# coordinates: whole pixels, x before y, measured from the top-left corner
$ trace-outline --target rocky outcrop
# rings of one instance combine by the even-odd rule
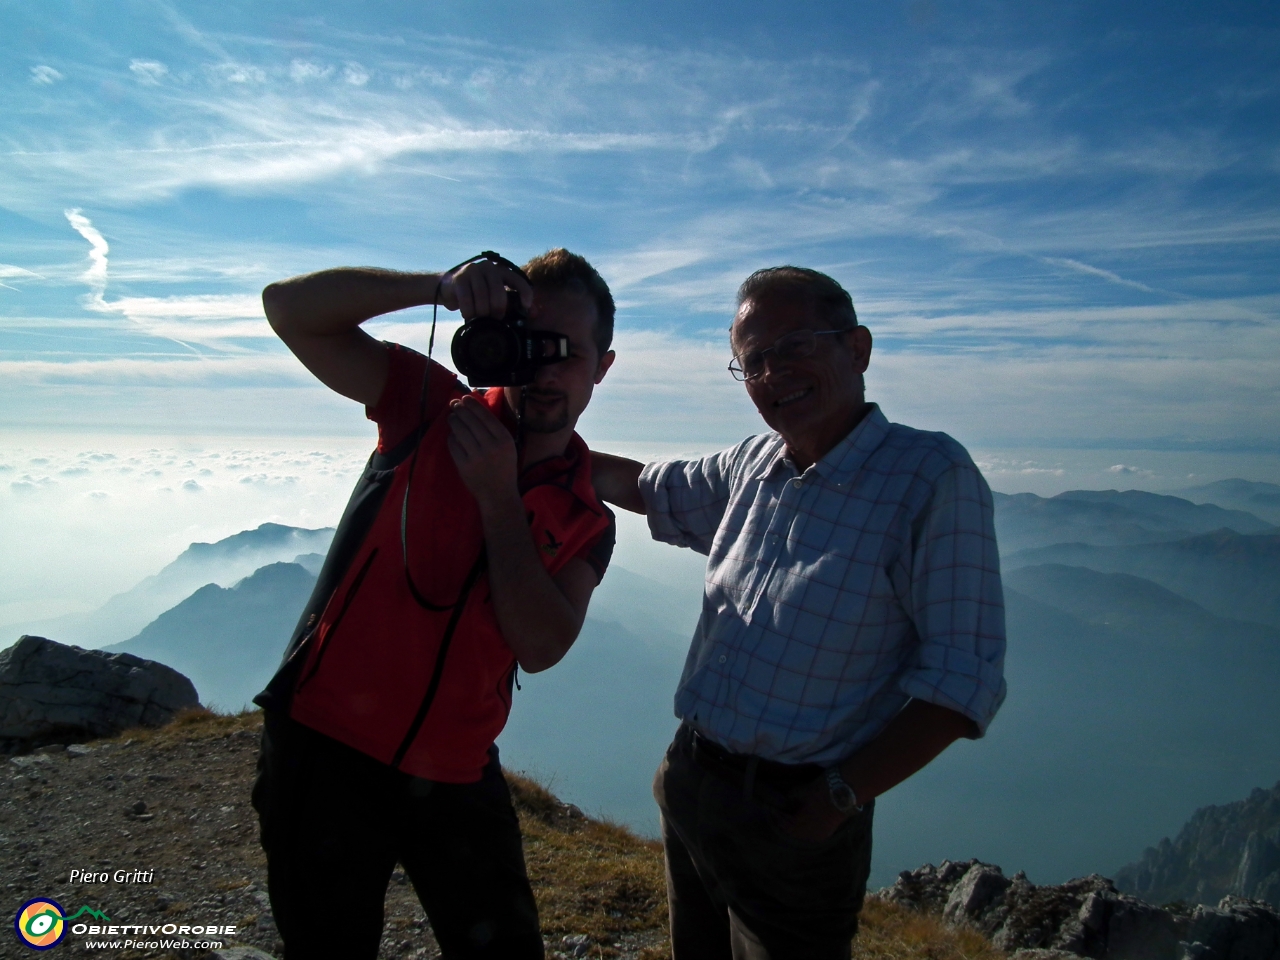
[[[1148,848],[1141,859],[1118,870],[1115,885],[1121,890],[1153,902],[1215,903],[1227,896],[1260,900],[1280,908],[1280,782],[1270,790],[1256,789],[1244,801],[1198,809],[1173,841],[1165,837],[1155,848]]]
[[[162,726],[185,708],[199,705],[196,690],[189,679],[165,665],[127,654],[112,654],[69,646],[41,637],[23,636],[12,646],[0,652],[0,752],[20,753],[48,744],[69,743],[113,735],[133,726]]]
[[[1035,886],[1021,872],[1009,879],[998,866],[974,860],[930,865],[901,874],[895,884],[873,896],[931,912],[939,912],[952,924],[971,926],[989,937],[996,946],[1014,953],[1015,960],[1060,960],[1064,956],[1093,958],[1097,960],[1280,960],[1280,916],[1265,903],[1227,896],[1216,907],[1175,905],[1163,909],[1119,891],[1110,879],[1094,875],[1055,886]]]

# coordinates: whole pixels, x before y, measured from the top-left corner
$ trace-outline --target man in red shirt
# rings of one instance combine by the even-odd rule
[[[329,388],[364,405],[379,429],[378,447],[357,486],[280,670],[257,701],[267,712],[254,804],[260,816],[272,907],[289,960],[317,957],[374,958],[378,952],[386,883],[398,861],[413,882],[445,956],[523,958],[544,955],[535,905],[525,872],[519,830],[493,742],[506,720],[517,667],[536,673],[558,663],[574,641],[613,547],[614,521],[592,491],[589,454],[573,427],[610,366],[614,305],[606,284],[585,260],[561,249],[537,257],[521,272],[486,259],[443,275],[342,267],[271,284],[262,293],[268,321],[290,350]],[[405,347],[373,340],[359,325],[374,316],[435,301],[467,318],[505,315],[509,288],[519,294],[532,327],[568,338],[569,357],[540,367],[530,385],[470,393],[449,371]]]

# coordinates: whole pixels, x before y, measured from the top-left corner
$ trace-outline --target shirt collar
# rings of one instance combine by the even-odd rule
[[[871,454],[882,444],[891,426],[877,404],[872,403],[861,421],[821,459],[809,468],[827,481],[839,487],[847,487]],[[791,476],[798,474],[795,465],[788,457],[785,443],[778,437],[779,443],[777,453],[764,464],[758,479],[766,480],[775,478],[781,473]]]

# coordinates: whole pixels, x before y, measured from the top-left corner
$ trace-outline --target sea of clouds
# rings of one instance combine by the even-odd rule
[[[335,525],[374,442],[371,425],[366,436],[306,437],[191,437],[15,432],[0,435],[0,563],[0,627],[91,610],[170,563],[193,542],[212,542],[268,521],[311,529]],[[995,490],[1049,495],[1069,489],[1142,489],[1165,491],[1233,476],[1276,481],[1276,457],[1269,453],[1080,449],[973,449],[974,458]],[[673,559],[673,549],[650,540],[642,517],[621,513],[615,564],[662,582],[692,574],[693,566]],[[642,460],[705,453],[725,444],[608,441],[610,417],[592,409],[584,419],[581,432],[591,445]]]

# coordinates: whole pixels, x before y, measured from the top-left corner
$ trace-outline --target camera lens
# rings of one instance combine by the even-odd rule
[[[507,366],[514,361],[511,338],[506,330],[485,330],[476,332],[470,339],[468,345],[468,352],[473,363],[482,368],[489,369]]]

